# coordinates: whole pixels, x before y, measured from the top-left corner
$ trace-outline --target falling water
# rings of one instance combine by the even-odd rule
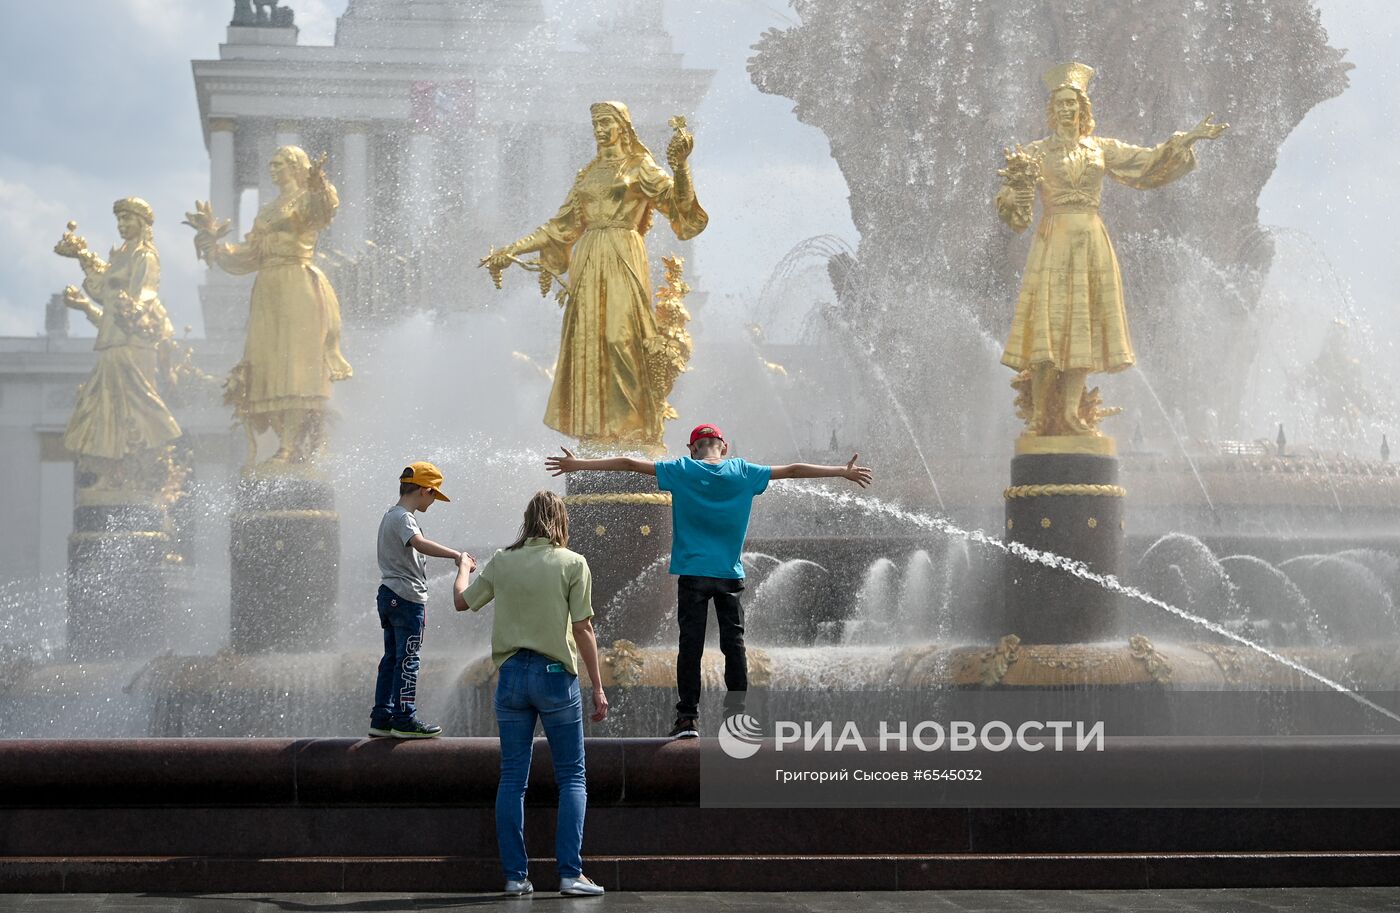
[[[920,549],[914,552],[909,558],[904,571],[898,605],[901,625],[898,633],[903,637],[927,637],[937,630],[938,622],[942,607],[936,601],[935,568],[927,550]]]
[[[754,358],[757,362],[759,373],[763,376],[768,394],[767,399],[777,407],[777,412],[781,415],[793,451],[798,461],[801,461],[802,449],[793,423],[791,414],[773,378],[773,369],[760,349],[752,331],[746,335]]]
[[[760,552],[750,551],[746,551],[741,554],[741,562],[752,567],[759,560],[765,560],[771,562],[775,566],[783,564],[782,560],[772,555]]]
[[[886,556],[875,560],[868,568],[856,598],[856,609],[854,615],[847,623],[843,636],[843,643],[851,644],[856,643],[870,644],[895,642],[899,618],[891,618],[891,610],[897,610],[898,605],[895,586],[896,564]]]
[[[983,531],[963,529],[944,519],[907,511],[885,502],[844,491],[834,491],[805,483],[794,483],[788,489],[825,499],[843,507],[855,507],[871,514],[878,514],[927,530],[965,539],[996,549],[1025,561],[1044,565],[1068,572],[1079,578],[1172,614],[1259,653],[1317,682],[1398,723],[1400,715],[1380,706],[1337,682],[1291,659],[1235,633],[1224,627],[1162,601],[1143,591],[1120,582],[1115,576],[1096,574],[1082,562],[1056,554],[1035,549],[1018,542],[1002,540]]]
[[[866,355],[865,359],[868,368],[885,389],[890,402],[903,424],[922,467],[929,481],[940,510],[945,512],[946,508],[933,473],[929,465],[911,420],[882,369],[873,359]]]
[[[809,642],[821,632],[813,623],[810,611],[812,593],[829,575],[827,568],[810,560],[799,558],[780,562],[756,588],[751,607],[747,612],[747,626],[753,642],[767,644]],[[814,573],[822,576],[814,580]]]
[[[605,606],[601,615],[608,618],[609,613],[621,607],[644,589],[652,575],[671,560],[669,551],[651,562],[634,578],[617,591]]]
[[[946,511],[946,507],[933,473],[925,455],[912,421],[879,363],[858,344],[851,349],[858,353],[867,368],[883,387],[889,402],[893,407],[908,435],[913,448],[928,479],[940,511]],[[860,338],[845,322],[834,314],[828,317],[842,329],[844,338],[854,340]]]
[[[1215,506],[1201,475],[1180,434],[1162,402],[1141,368],[1134,367],[1133,372],[1141,381],[1164,418],[1164,423],[1171,431],[1180,452],[1188,464],[1199,486],[1211,514],[1218,526],[1219,518]]]

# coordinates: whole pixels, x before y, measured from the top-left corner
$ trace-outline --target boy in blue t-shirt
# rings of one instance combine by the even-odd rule
[[[743,635],[743,613],[740,600],[745,574],[740,557],[748,527],[753,497],[766,489],[770,480],[797,478],[846,478],[865,488],[873,480],[870,468],[856,465],[858,453],[844,466],[826,466],[800,463],[775,466],[753,464],[739,458],[725,459],[729,447],[717,425],[701,424],[691,431],[688,457],[654,462],[632,458],[580,459],[564,447],[564,456],[547,457],[546,468],[555,475],[578,471],[627,471],[656,476],[658,489],[672,493],[673,534],[670,573],[678,576],[677,717],[670,738],[695,738],[701,685],[701,664],[709,602],[713,599],[725,663],[726,691],[739,694],[747,690],[747,666]]]

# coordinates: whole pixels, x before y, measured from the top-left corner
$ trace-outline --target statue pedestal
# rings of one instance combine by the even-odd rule
[[[570,548],[587,557],[593,578],[593,604],[601,642],[610,643],[620,638],[647,645],[661,635],[675,609],[675,590],[667,574],[671,543],[671,494],[657,491],[654,477],[630,473],[580,472],[566,476],[566,496],[570,517]]]
[[[172,541],[168,517],[162,506],[145,503],[115,503],[107,504],[81,504],[74,510],[74,531],[68,541],[67,598],[67,637],[69,656],[76,661],[147,656],[165,649],[170,607],[167,584],[169,572],[179,559],[171,557]]]
[[[334,614],[338,593],[339,521],[331,485],[323,480],[290,472],[285,475],[246,475],[239,481],[231,527],[231,647],[236,654],[303,653],[329,648],[337,635]]]
[[[1091,571],[1103,575],[1120,575],[1124,553],[1123,490],[1118,484],[1118,461],[1115,456],[1080,453],[1022,453],[1011,460],[1011,486],[1005,492],[1006,539],[1086,564]],[[1083,580],[1067,571],[1007,555],[1004,576],[1005,633],[1016,634],[1026,644],[1082,643],[1120,638],[1125,630],[1118,595],[1095,583]]]

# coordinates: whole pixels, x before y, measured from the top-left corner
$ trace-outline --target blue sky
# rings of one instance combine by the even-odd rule
[[[233,5],[227,0],[0,0],[0,67],[0,213],[0,335],[32,335],[42,330],[46,297],[77,278],[76,266],[51,254],[67,219],[76,218],[96,249],[115,241],[110,201],[131,194],[147,197],[156,208],[164,271],[164,298],[177,324],[198,324],[199,273],[181,217],[194,199],[208,196],[207,159],[200,133],[189,60],[215,56]],[[796,16],[783,0],[712,0],[699,4],[667,1],[666,25],[689,64],[717,70],[711,93],[694,119],[699,126],[695,163],[703,199],[711,212],[743,210],[747,217],[730,232],[707,232],[697,243],[706,285],[715,297],[751,295],[793,243],[828,232],[857,241],[846,206],[846,189],[821,132],[796,122],[788,100],[762,95],[750,84],[743,64],[764,29],[792,24]],[[1322,0],[1323,20],[1334,46],[1346,49],[1355,67],[1349,92],[1316,108],[1290,138],[1261,201],[1265,225],[1284,225],[1311,236],[1333,263],[1360,311],[1377,323],[1387,319],[1400,275],[1393,221],[1400,125],[1394,115],[1400,65],[1394,52],[1400,5],[1387,0]],[[292,0],[304,43],[329,43],[344,0]],[[560,0],[545,0],[552,17],[571,7]],[[580,23],[574,17],[558,23],[565,35]]]

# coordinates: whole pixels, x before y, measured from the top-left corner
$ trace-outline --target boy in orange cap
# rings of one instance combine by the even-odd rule
[[[677,576],[677,618],[680,631],[677,663],[678,715],[669,738],[697,738],[698,705],[701,693],[701,665],[709,603],[713,600],[725,662],[726,711],[738,713],[748,683],[741,598],[745,574],[740,557],[748,526],[753,497],[765,491],[770,479],[819,478],[845,478],[864,488],[872,482],[871,469],[857,465],[858,453],[844,467],[798,463],[772,466],[753,464],[739,458],[727,459],[728,444],[718,426],[707,423],[696,426],[690,434],[689,456],[656,462],[632,458],[580,459],[564,447],[564,456],[548,457],[545,467],[555,475],[578,471],[627,471],[656,476],[658,489],[672,493],[672,550],[669,573]]]
[[[426,557],[448,558],[460,565],[467,561],[474,570],[475,563],[471,556],[425,538],[413,513],[426,511],[436,500],[450,501],[441,489],[443,476],[434,464],[420,460],[405,468],[399,478],[399,501],[384,514],[379,527],[377,555],[382,580],[377,593],[378,612],[384,633],[384,652],[379,667],[369,733],[370,737],[431,738],[441,734],[441,727],[416,718],[416,689],[420,662],[419,655],[424,631],[427,590]]]

